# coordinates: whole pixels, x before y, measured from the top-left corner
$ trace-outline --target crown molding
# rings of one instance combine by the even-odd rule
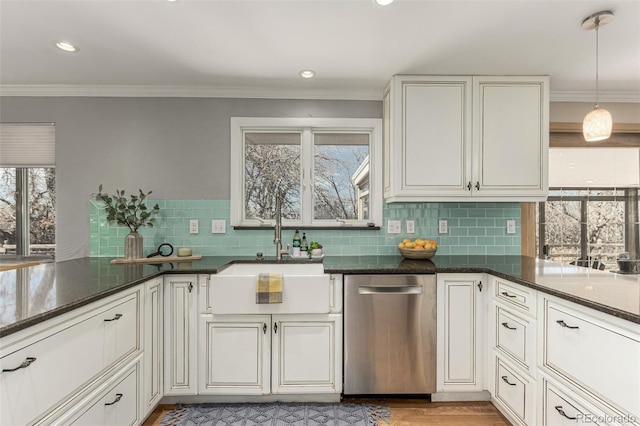
[[[382,100],[382,89],[315,89],[267,88],[229,87],[203,86],[158,86],[136,85],[0,85],[0,97],[162,97],[211,98],[248,98],[281,99],[334,100]],[[585,92],[574,91],[550,91],[550,102],[594,102],[596,96],[594,91]],[[599,102],[640,103],[640,91],[612,91],[599,93]]]
[[[277,99],[340,100],[374,100],[378,101],[382,99],[382,90],[372,89],[315,89],[265,88],[195,86],[99,85],[0,85],[0,96],[5,97],[11,96],[22,97],[176,97],[199,98],[252,98]]]
[[[596,98],[596,91],[590,91],[584,92],[582,91],[550,91],[550,102],[581,102],[594,103]],[[601,91],[598,96],[600,102],[633,103],[640,103],[640,91],[611,91],[603,92]]]

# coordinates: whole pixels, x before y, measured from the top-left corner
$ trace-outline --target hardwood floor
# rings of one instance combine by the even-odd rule
[[[384,403],[389,406],[392,414],[389,420],[391,426],[421,426],[431,425],[464,426],[472,425],[483,426],[507,426],[511,423],[489,402],[432,402],[420,399],[369,399],[365,400],[359,399],[345,399],[344,402],[361,402]],[[173,409],[173,405],[160,405],[144,423],[143,426],[158,426],[163,415]],[[382,421],[380,426],[386,425]]]

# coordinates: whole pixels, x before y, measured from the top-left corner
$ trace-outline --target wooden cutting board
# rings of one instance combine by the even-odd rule
[[[149,258],[128,259],[122,258],[113,259],[110,263],[113,264],[122,264],[145,263],[158,263],[181,262],[188,262],[201,259],[203,255],[197,254],[196,255],[180,257],[176,256],[156,256]]]

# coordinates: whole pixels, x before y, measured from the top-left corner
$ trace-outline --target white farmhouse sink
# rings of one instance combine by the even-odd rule
[[[323,263],[235,263],[211,276],[208,294],[208,303],[213,314],[293,314],[330,313],[335,310],[338,302],[338,292],[335,285],[335,281],[330,279],[329,275],[324,273]],[[283,286],[282,303],[272,304],[256,304],[256,286],[257,276],[261,273],[283,273]]]
[[[221,271],[216,275],[250,275],[255,276],[256,274],[268,272],[269,273],[281,273],[287,275],[320,275],[324,274],[324,267],[322,263],[276,263],[235,263]]]

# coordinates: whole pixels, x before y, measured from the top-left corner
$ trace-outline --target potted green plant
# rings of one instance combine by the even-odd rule
[[[139,195],[132,194],[127,198],[124,190],[116,190],[114,195],[102,194],[102,183],[95,198],[104,203],[104,209],[107,215],[107,222],[129,227],[131,232],[125,237],[125,259],[134,259],[142,257],[143,241],[142,236],[137,232],[140,227],[153,227],[155,220],[153,216],[159,212],[159,208],[158,204],[149,209],[146,204],[147,197],[153,192],[151,191],[145,193],[139,188]]]

